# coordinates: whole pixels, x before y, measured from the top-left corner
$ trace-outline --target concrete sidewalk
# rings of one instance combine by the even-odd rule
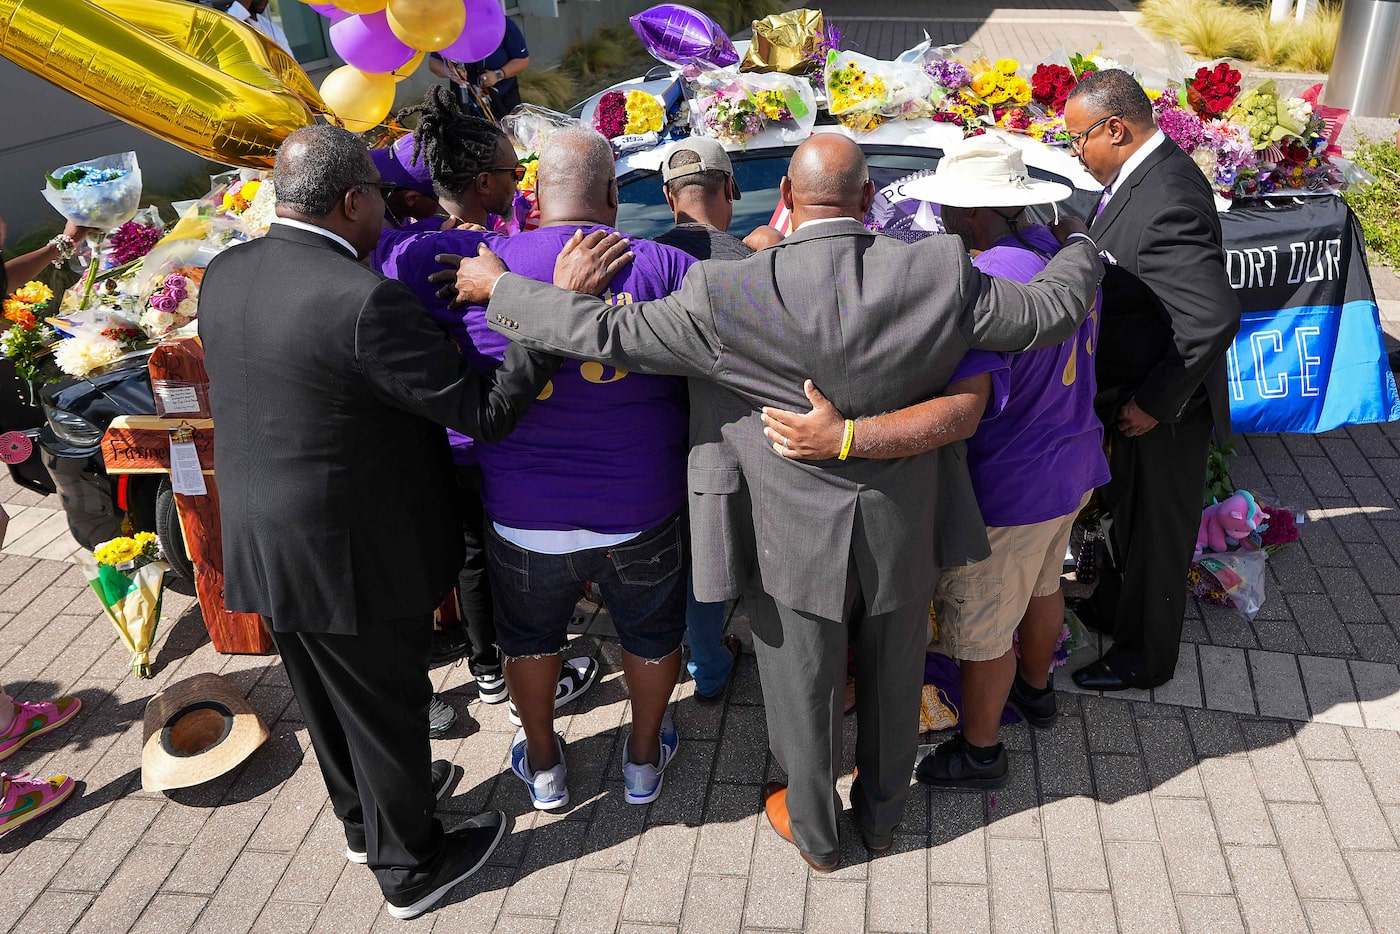
[[[893,852],[872,861],[850,826],[840,871],[813,875],[759,814],[758,788],[779,773],[769,757],[761,690],[748,654],[724,706],[697,706],[689,682],[678,686],[674,708],[683,743],[660,800],[644,808],[623,804],[620,759],[627,712],[617,644],[605,613],[581,604],[573,648],[598,653],[607,674],[589,694],[561,712],[574,805],[561,815],[536,813],[509,767],[506,709],[479,704],[464,664],[433,673],[461,719],[433,751],[464,766],[465,777],[445,806],[449,820],[491,805],[511,814],[515,828],[484,870],[450,894],[446,906],[411,923],[389,919],[370,872],[343,859],[343,842],[281,664],[276,658],[214,654],[191,597],[168,591],[152,681],[133,680],[111,627],[75,565],[57,505],[0,480],[0,500],[13,516],[9,552],[0,556],[0,682],[22,699],[76,693],[86,706],[74,723],[27,746],[3,767],[43,776],[64,771],[81,781],[78,793],[53,815],[0,839],[0,931],[272,932],[393,930],[459,932],[983,931],[1396,931],[1400,922],[1400,424],[1342,429],[1319,437],[1258,435],[1241,439],[1232,467],[1236,482],[1308,511],[1300,543],[1270,559],[1265,607],[1252,624],[1218,608],[1190,606],[1178,679],[1154,692],[1101,697],[1070,692],[1060,675],[1062,719],[1049,731],[1008,728],[1014,780],[998,793],[936,792],[917,785]],[[1154,53],[1123,4],[1090,0],[1026,0],[1012,7],[962,1],[939,3],[940,22],[925,22],[927,0],[827,3],[852,45],[883,56],[921,40],[926,27],[937,41],[973,41],[998,54],[1034,58],[1062,46],[1126,51],[1141,63]],[[148,697],[167,684],[207,670],[220,672],[242,690],[270,727],[273,737],[243,767],[206,786],[160,795],[140,790],[141,716]],[[1394,273],[1376,270],[1377,285],[1394,288]],[[742,605],[733,624],[747,638]]]

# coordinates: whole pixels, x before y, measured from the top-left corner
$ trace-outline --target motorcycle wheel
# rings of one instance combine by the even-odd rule
[[[195,579],[195,572],[191,561],[187,554],[182,527],[180,523],[173,491],[169,480],[166,476],[161,481],[157,490],[155,504],[155,528],[167,561],[177,576],[192,583]]]

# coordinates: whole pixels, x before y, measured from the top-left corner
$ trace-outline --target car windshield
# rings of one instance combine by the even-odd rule
[[[878,189],[871,219],[882,231],[908,226],[918,204],[904,196],[900,183],[912,176],[934,172],[943,152],[933,148],[870,147],[866,151],[870,175]],[[772,220],[779,201],[779,185],[795,146],[730,154],[743,197],[733,204],[734,214],[730,231],[739,237]],[[619,207],[617,228],[635,237],[654,238],[673,227],[674,217],[664,202],[660,172],[635,170],[619,178]],[[1062,210],[1084,217],[1094,209],[1099,193],[1076,190],[1071,198],[1062,204]],[[1068,183],[1067,179],[1031,166],[1028,171],[1033,177]],[[1048,212],[1041,207],[1031,207],[1028,214],[1032,222],[1048,222]]]
[[[730,230],[742,235],[761,225],[769,223],[779,202],[779,182],[784,175],[793,150],[790,146],[758,152],[731,154],[735,174],[743,197],[733,205],[735,215]],[[619,180],[619,208],[617,228],[631,235],[652,238],[673,227],[674,219],[664,200],[659,172],[636,171]],[[903,153],[870,152],[868,158],[871,178],[879,190],[914,173],[935,170],[941,151],[932,149]]]

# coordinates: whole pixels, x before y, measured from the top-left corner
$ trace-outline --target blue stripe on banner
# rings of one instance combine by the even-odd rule
[[[1242,317],[1240,330],[1227,354],[1232,423],[1235,431],[1320,433],[1343,425],[1400,420],[1400,399],[1386,354],[1375,301],[1353,301],[1343,305],[1305,306],[1275,311],[1246,312]]]

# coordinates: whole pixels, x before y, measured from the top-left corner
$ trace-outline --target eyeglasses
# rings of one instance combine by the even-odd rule
[[[402,188],[395,183],[381,179],[378,180],[364,181],[351,186],[347,191],[353,190],[366,191],[373,189],[377,189],[386,200],[389,195]]]
[[[512,166],[491,166],[481,170],[480,174],[484,174],[498,172],[507,172],[513,174],[516,180],[520,181],[524,179],[526,172],[526,167],[522,164],[518,163]]]
[[[1069,147],[1071,152],[1076,152],[1081,151],[1084,142],[1091,133],[1109,120],[1117,117],[1121,119],[1121,115],[1114,114],[1103,117],[1084,131],[1078,134],[1074,134],[1069,137]]]

